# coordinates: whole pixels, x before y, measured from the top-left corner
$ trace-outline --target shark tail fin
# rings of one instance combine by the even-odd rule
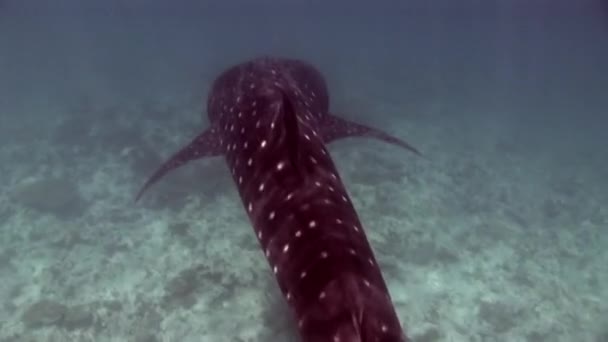
[[[417,155],[422,156],[420,151],[405,141],[395,137],[383,131],[367,126],[343,119],[333,115],[328,115],[321,124],[321,130],[324,141],[327,143],[343,138],[350,137],[370,137],[395,145],[399,146],[412,152]]]
[[[300,329],[302,335],[310,341],[330,341],[330,333],[335,341],[376,341],[405,342],[409,341],[402,328],[389,297],[386,285],[382,282],[372,282],[362,279],[360,274],[354,274],[350,271],[337,276],[322,289],[329,300],[317,301],[306,313],[306,323]]]
[[[171,171],[193,160],[200,159],[206,157],[217,156],[223,154],[217,129],[215,127],[211,127],[193,139],[190,143],[174,154],[159,167],[156,170],[147,180],[136,195],[135,201],[138,201],[143,195],[145,191]]]

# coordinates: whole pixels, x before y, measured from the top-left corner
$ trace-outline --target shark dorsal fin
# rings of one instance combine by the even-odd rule
[[[280,110],[280,119],[283,125],[285,134],[285,142],[287,146],[288,158],[293,167],[301,173],[303,166],[301,162],[301,150],[299,138],[299,132],[300,130],[296,110],[294,104],[286,91],[281,89],[280,91],[281,95]]]

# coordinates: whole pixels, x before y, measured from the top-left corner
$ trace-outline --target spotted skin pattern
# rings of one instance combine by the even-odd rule
[[[301,338],[305,342],[403,342],[408,340],[401,327],[373,252],[358,217],[326,147],[326,143],[349,136],[369,136],[400,146],[415,153],[420,153],[407,143],[378,130],[329,115],[329,99],[325,80],[313,66],[299,60],[261,57],[229,68],[214,81],[207,105],[210,127],[162,165],[145,183],[136,198],[168,172],[192,160],[210,156],[224,155],[256,235],[284,296],[296,317]]]

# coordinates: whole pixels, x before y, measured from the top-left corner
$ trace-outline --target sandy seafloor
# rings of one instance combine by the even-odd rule
[[[116,99],[112,104],[79,99],[53,109],[45,105],[33,110],[58,112],[56,119],[43,125],[27,116],[6,126],[0,154],[3,187],[0,196],[1,239],[0,260],[0,341],[295,341],[294,327],[248,222],[222,158],[200,161],[175,172],[149,191],[141,204],[132,202],[136,190],[160,160],[191,138],[201,126],[201,104],[186,97],[170,97],[151,99]],[[478,119],[489,112],[510,109],[502,106],[464,104],[448,97],[439,102],[401,103],[374,99],[372,87],[388,86],[383,80],[353,81],[334,106],[364,111],[348,117],[371,123],[370,117],[387,117],[373,123],[419,147],[429,159],[418,158],[396,147],[365,139],[350,139],[333,143],[330,149],[375,250],[404,326],[414,341],[608,341],[608,206],[606,153],[576,150],[576,141],[555,132],[539,138],[534,126],[505,128]],[[448,108],[452,119],[438,120],[438,114]]]
[[[16,30],[21,34],[10,40],[11,54],[0,55],[0,66],[28,65],[22,69],[5,67],[0,89],[0,270],[0,342],[132,342],[245,342],[296,341],[295,327],[253,233],[222,157],[199,161],[172,173],[151,189],[140,203],[134,203],[134,194],[158,164],[208,124],[200,118],[209,82],[222,68],[250,56],[251,48],[220,37],[206,50],[210,60],[171,62],[171,56],[148,65],[154,50],[186,57],[191,51],[153,46],[137,54],[141,39],[121,38],[121,31],[105,41],[80,39],[63,32]],[[404,328],[413,341],[488,342],[608,342],[608,150],[602,121],[593,122],[590,112],[605,118],[607,80],[592,62],[594,55],[582,49],[578,58],[563,57],[571,69],[552,64],[559,54],[538,61],[548,76],[535,84],[492,77],[474,61],[462,69],[469,56],[462,42],[438,36],[437,45],[457,42],[432,69],[424,36],[413,30],[407,48],[390,62],[391,51],[377,52],[385,43],[359,48],[362,37],[353,35],[350,50],[328,44],[324,49],[311,49],[314,39],[282,52],[290,56],[323,58],[317,51],[333,51],[342,57],[320,63],[321,70],[329,75],[334,110],[345,117],[381,128],[410,142],[424,153],[425,158],[373,140],[353,138],[331,143],[330,150],[376,253]],[[124,54],[137,61],[125,69],[100,68],[93,56],[105,61],[112,56],[103,48],[127,49]],[[77,49],[93,49],[86,59],[68,49],[47,55],[60,35],[70,44],[91,43]],[[139,82],[153,84],[155,91],[127,91]],[[114,89],[101,79],[118,78],[124,89]],[[136,80],[154,70],[159,78]],[[219,57],[224,40],[230,58]],[[544,82],[555,84],[552,90],[543,91]],[[60,79],[72,86],[61,90]],[[181,81],[174,73],[192,76]],[[555,19],[556,26],[565,25],[562,18]],[[48,33],[53,39],[35,40]],[[588,76],[601,76],[594,84]],[[372,33],[366,42],[378,41]],[[216,36],[210,32],[201,42]]]

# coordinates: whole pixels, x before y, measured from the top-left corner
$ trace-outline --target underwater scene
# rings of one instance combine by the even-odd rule
[[[0,0],[0,342],[282,342],[542,342],[608,342],[608,0],[384,0],[380,1],[312,0],[183,0]]]

